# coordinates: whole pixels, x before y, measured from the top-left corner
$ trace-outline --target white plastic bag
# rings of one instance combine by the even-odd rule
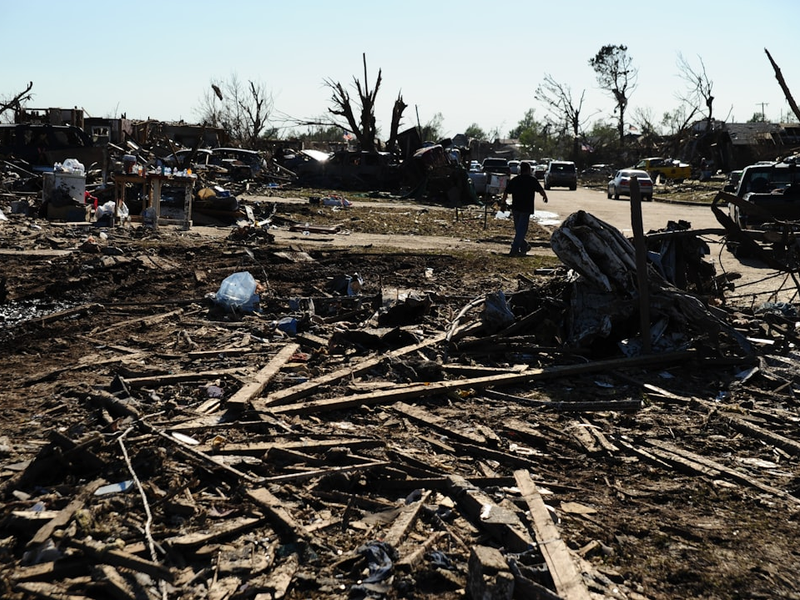
[[[256,282],[252,275],[248,272],[238,272],[229,276],[223,280],[215,296],[215,302],[229,312],[238,313],[251,313],[258,310],[260,299],[256,291]]]

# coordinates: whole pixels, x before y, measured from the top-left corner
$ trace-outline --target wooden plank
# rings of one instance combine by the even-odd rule
[[[277,406],[271,409],[274,413],[291,415],[315,413],[357,407],[363,405],[387,404],[396,401],[414,398],[418,399],[458,389],[520,384],[532,381],[571,376],[620,368],[630,368],[688,360],[694,357],[693,352],[676,352],[659,355],[607,360],[573,365],[558,366],[521,372],[451,381],[440,381],[402,387],[398,391],[389,393],[385,391]]]
[[[601,450],[610,455],[612,455],[619,450],[613,443],[609,441],[598,426],[590,422],[587,418],[581,417],[580,421],[585,426],[586,430],[595,440],[601,449]]]
[[[575,563],[554,522],[543,500],[527,470],[520,469],[514,472],[515,479],[520,492],[530,511],[533,530],[541,553],[544,558],[551,576],[554,582],[556,591],[564,600],[591,600],[591,596]]]
[[[101,327],[96,328],[90,333],[93,335],[99,332],[109,332],[107,331],[123,328],[132,328],[133,325],[143,325],[148,326],[156,324],[171,317],[181,315],[185,310],[181,308],[165,313],[132,319],[114,324],[113,325],[105,324]]]
[[[494,399],[528,405],[552,411],[565,412],[594,412],[617,411],[633,411],[640,410],[643,405],[642,400],[604,400],[582,401],[558,401],[534,399],[500,392],[488,389],[481,392],[485,396]]]
[[[448,477],[449,491],[452,497],[470,518],[474,524],[485,530],[510,552],[524,552],[534,545],[534,541],[523,524],[515,513],[498,505],[486,494],[471,484],[463,477],[455,475]]]
[[[404,416],[444,434],[453,439],[460,440],[469,444],[477,444],[482,445],[486,443],[486,439],[484,436],[466,433],[462,433],[447,426],[447,421],[443,418],[436,415],[420,407],[407,404],[403,402],[397,402],[390,408]]]
[[[416,521],[421,510],[429,498],[432,492],[428,490],[422,494],[419,500],[411,504],[404,506],[397,518],[393,522],[391,527],[387,533],[383,536],[383,541],[394,548],[398,548],[404,540]]]
[[[124,568],[143,573],[155,578],[167,581],[172,581],[174,575],[171,570],[162,565],[139,557],[130,553],[101,544],[92,540],[80,540],[73,538],[65,538],[65,542],[70,546],[78,549],[99,563]]]
[[[443,531],[437,531],[432,534],[411,553],[402,557],[395,565],[396,568],[401,571],[408,571],[412,569],[434,545],[447,535],[447,533]]]
[[[223,369],[209,371],[191,372],[175,373],[162,375],[123,379],[124,383],[131,387],[170,385],[187,381],[204,380],[215,379],[225,375],[242,373],[243,367]]]
[[[246,384],[241,388],[231,397],[226,402],[226,406],[232,409],[244,409],[247,404],[260,394],[269,383],[278,373],[281,369],[299,349],[299,344],[295,343],[288,343],[255,375],[254,380]]]
[[[726,414],[724,417],[733,428],[742,433],[753,436],[790,454],[796,456],[800,455],[800,443],[794,440],[768,430],[735,416]]]
[[[707,458],[677,447],[661,440],[649,439],[644,441],[653,448],[652,452],[657,456],[680,467],[684,467],[690,471],[713,478],[719,478],[724,476],[728,479],[754,488],[796,504],[800,504],[800,499],[788,493],[757,480],[739,471]]]
[[[64,587],[59,585],[41,582],[19,582],[14,587],[15,590],[24,592],[34,597],[44,600],[91,600],[88,596],[73,594],[69,593]]]
[[[506,466],[512,466],[530,468],[535,468],[540,467],[538,463],[526,457],[518,456],[497,450],[486,448],[480,446],[453,441],[451,443],[458,454],[462,454],[494,460]]]
[[[109,565],[100,565],[93,573],[94,578],[98,579],[102,586],[113,598],[120,600],[137,600],[137,596],[132,587],[115,568]]]
[[[240,534],[260,526],[266,523],[265,519],[253,517],[246,517],[226,523],[224,527],[214,531],[198,531],[179,536],[172,537],[166,539],[170,546],[182,548],[189,548],[211,543],[224,539],[228,537]]]
[[[328,374],[283,390],[277,391],[258,401],[253,400],[253,405],[256,410],[267,410],[271,407],[291,402],[307,396],[315,392],[321,387],[333,384],[345,379],[350,378],[368,371],[386,360],[403,356],[438,343],[443,339],[444,335],[437,335],[418,344],[385,353],[338,370]]]
[[[303,525],[295,520],[284,506],[283,502],[265,488],[258,488],[246,490],[247,495],[266,511],[268,517],[278,531],[283,535],[292,538],[311,539],[310,534]]]
[[[79,490],[74,496],[71,502],[65,507],[50,521],[41,527],[26,545],[29,549],[44,543],[49,539],[57,528],[61,528],[67,525],[77,511],[84,506],[85,502],[94,492],[98,488],[106,483],[104,479],[96,479]]]
[[[340,467],[333,467],[326,469],[318,469],[263,478],[258,482],[265,485],[274,484],[284,484],[290,482],[295,482],[324,476],[332,474],[344,474],[363,471],[378,467],[389,466],[391,463],[387,461],[373,461],[371,462]]]
[[[332,448],[346,447],[351,450],[358,449],[367,449],[385,446],[385,440],[354,438],[334,439],[300,441],[294,442],[264,442],[242,443],[227,443],[217,448],[212,447],[212,444],[199,444],[196,449],[203,452],[209,452],[213,451],[217,454],[222,455],[226,454],[262,456],[272,450],[277,449],[295,450],[313,453],[326,451]],[[171,430],[181,429],[179,425]]]
[[[54,581],[84,575],[89,573],[89,564],[81,557],[73,556],[66,558],[62,558],[55,562],[49,562],[28,566],[15,565],[8,573],[9,578],[13,581],[34,581],[38,580],[47,581]]]

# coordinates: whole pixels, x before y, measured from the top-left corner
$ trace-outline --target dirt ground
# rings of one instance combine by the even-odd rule
[[[0,536],[0,597],[11,599],[47,597],[122,598],[462,598],[473,583],[475,547],[497,547],[516,571],[516,598],[558,597],[544,549],[558,540],[538,538],[529,498],[520,493],[519,471],[533,479],[581,581],[560,597],[676,599],[800,598],[800,485],[795,316],[785,305],[763,316],[716,298],[716,317],[753,342],[749,356],[708,332],[692,332],[677,351],[636,361],[606,343],[574,348],[565,343],[568,273],[547,247],[552,228],[536,227],[531,256],[508,258],[510,223],[483,220],[482,210],[455,211],[376,199],[377,204],[339,211],[315,205],[271,203],[268,198],[252,207],[262,227],[112,228],[60,224],[16,214],[0,224],[0,342],[4,387],[0,441],[0,497],[4,503]],[[210,300],[225,276],[247,270],[260,281],[261,313],[227,314]],[[481,299],[503,290],[519,327],[498,335],[481,328]],[[388,539],[394,568],[382,579],[363,546]],[[235,402],[269,364],[279,364],[260,391]],[[137,481],[127,493],[94,494],[102,484]],[[328,377],[328,382],[301,396],[285,393]],[[466,498],[479,490],[482,507],[473,512]],[[489,504],[505,515],[499,525],[486,515]],[[350,236],[348,248],[327,243],[334,236]],[[361,279],[360,295],[347,295],[346,286]],[[457,485],[463,476],[476,488],[470,493]],[[400,527],[411,506],[416,518]]]

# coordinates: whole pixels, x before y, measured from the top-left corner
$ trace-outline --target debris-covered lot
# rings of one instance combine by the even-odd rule
[[[632,247],[583,214],[557,231],[541,229],[537,237],[557,254],[513,261],[499,254],[359,245],[343,250],[317,243],[282,245],[270,233],[296,226],[317,237],[343,235],[340,227],[311,228],[320,214],[279,204],[259,211],[271,226],[178,229],[57,224],[17,214],[0,223],[3,381],[0,497],[3,598],[555,598],[798,598],[800,485],[795,314],[792,305],[734,306],[725,301],[725,285],[694,263],[681,287],[650,273],[651,323],[658,334],[651,353],[643,355],[634,346],[640,315]],[[215,296],[225,277],[247,271],[258,281],[259,311],[231,310]],[[385,208],[352,208],[341,221],[364,231],[399,225],[388,202]],[[459,235],[451,212],[434,218],[423,209],[410,212],[423,234]],[[481,230],[482,241],[507,247],[511,228]]]

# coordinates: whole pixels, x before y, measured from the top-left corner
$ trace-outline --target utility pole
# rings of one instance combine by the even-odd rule
[[[765,113],[765,109],[764,107],[770,103],[760,102],[762,103],[756,103],[756,105],[760,105],[761,107],[762,121],[766,123]]]

